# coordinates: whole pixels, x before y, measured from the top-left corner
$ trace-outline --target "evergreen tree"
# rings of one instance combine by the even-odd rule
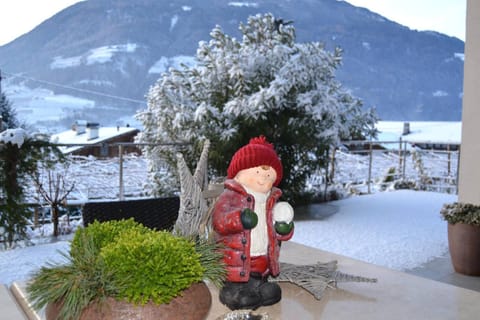
[[[0,92],[0,116],[2,117],[3,125],[2,124],[3,129],[11,128],[15,128],[19,127],[19,121],[17,120],[17,116],[16,112],[13,108],[11,103],[7,98],[4,92]]]
[[[329,147],[344,139],[372,134],[376,116],[372,110],[363,111],[361,101],[347,92],[335,78],[335,71],[341,64],[341,50],[327,51],[321,43],[314,42],[301,44],[295,43],[295,28],[276,19],[271,14],[251,16],[247,23],[239,25],[243,37],[241,42],[225,34],[219,26],[212,29],[210,42],[200,42],[196,57],[197,63],[194,67],[183,66],[181,70],[171,70],[163,75],[149,91],[147,109],[137,114],[137,118],[143,122],[144,130],[139,136],[139,141],[151,143],[168,142],[191,143],[190,153],[182,151],[186,159],[198,159],[199,141],[208,138],[211,142],[210,165],[215,175],[224,176],[230,159],[234,152],[251,138],[263,134],[275,145],[284,165],[284,179],[281,186],[290,201],[303,192],[307,178],[321,168]],[[174,164],[174,150],[156,147],[145,147],[144,151],[152,171],[152,181],[159,181],[158,168],[159,153],[165,156],[170,163]],[[158,190],[158,183],[154,182],[151,187]]]

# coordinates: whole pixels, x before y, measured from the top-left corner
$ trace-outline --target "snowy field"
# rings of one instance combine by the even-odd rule
[[[297,221],[293,241],[321,249],[397,270],[404,270],[416,267],[448,252],[446,225],[438,212],[444,203],[455,201],[458,196],[440,193],[401,190],[397,191],[375,193],[370,195],[356,196],[327,203],[338,208],[338,212],[324,220],[310,221]],[[68,251],[70,235],[54,241],[44,235],[51,234],[50,226],[46,225],[44,229],[37,230],[31,234],[32,240],[31,246],[4,251],[0,251],[0,282],[8,285],[15,281],[28,279],[30,274],[48,261],[63,261],[58,250]],[[72,226],[74,230],[81,222],[77,221]]]

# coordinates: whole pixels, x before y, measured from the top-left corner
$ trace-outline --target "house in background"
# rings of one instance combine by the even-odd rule
[[[376,140],[380,142],[391,141],[403,141],[422,149],[447,150],[453,151],[458,149],[461,142],[461,137],[462,123],[459,121],[414,121],[410,122],[394,121],[379,121],[375,126],[379,133]]]
[[[133,143],[135,136],[139,133],[138,129],[129,126],[103,127],[96,123],[88,122],[84,120],[77,120],[72,126],[71,130],[65,131],[51,136],[51,142],[60,145],[60,150],[65,154],[69,154],[85,156],[94,156],[100,158],[115,157],[119,155],[119,143]],[[141,153],[140,149],[132,145],[122,145],[123,153]]]
[[[370,141],[343,141],[341,146],[353,152],[363,152],[370,148],[384,150],[400,150],[398,149],[408,150],[415,148],[430,150],[455,151],[459,150],[461,139],[462,122],[458,121],[412,121],[408,122],[402,121],[379,121],[374,125],[377,132],[377,137]]]

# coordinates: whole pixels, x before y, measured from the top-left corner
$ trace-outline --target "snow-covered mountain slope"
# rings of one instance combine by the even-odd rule
[[[464,41],[433,32],[417,32],[369,11],[338,0],[273,0],[238,2],[215,0],[90,0],[77,3],[42,23],[37,28],[6,45],[0,47],[0,66],[4,80],[2,84],[20,114],[29,113],[37,121],[46,121],[37,117],[48,108],[47,114],[54,114],[67,125],[74,118],[83,118],[113,125],[120,117],[131,116],[145,105],[145,95],[162,73],[183,63],[192,64],[199,41],[210,41],[209,32],[218,24],[228,34],[239,38],[238,26],[251,15],[270,12],[285,22],[291,21],[295,27],[298,42],[321,41],[331,50],[337,46],[343,49],[343,65],[337,72],[338,80],[356,96],[362,99],[366,107],[376,107],[381,120],[460,120],[461,112]],[[58,96],[68,95],[76,98],[75,108],[71,108],[72,98],[63,106],[37,103]],[[35,89],[29,99],[24,93],[20,99],[11,87],[22,84],[24,88]],[[38,87],[49,93],[45,96],[38,93]]]

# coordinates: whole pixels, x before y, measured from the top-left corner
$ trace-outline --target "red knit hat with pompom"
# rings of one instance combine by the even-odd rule
[[[267,141],[263,135],[255,138],[252,138],[248,144],[242,147],[234,154],[227,170],[227,179],[233,179],[239,171],[250,168],[265,165],[271,166],[276,172],[277,178],[273,185],[276,186],[280,183],[283,175],[283,166],[272,144]]]

